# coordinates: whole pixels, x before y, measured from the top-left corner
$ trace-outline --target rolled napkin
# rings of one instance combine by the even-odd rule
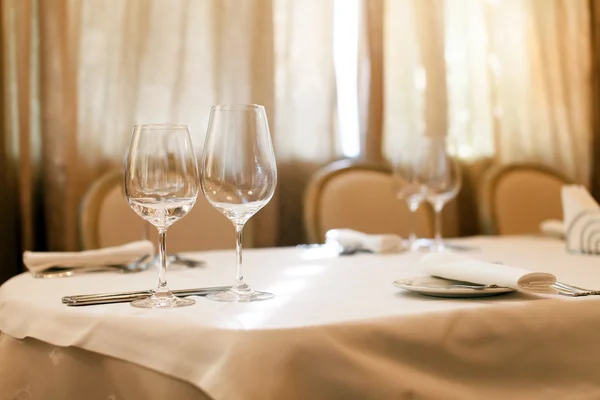
[[[563,185],[561,192],[561,196],[563,212],[563,221],[551,219],[543,221],[540,225],[540,230],[543,235],[559,238],[565,238],[569,228],[581,213],[587,213],[600,212],[600,206],[583,186],[579,185]]]
[[[600,206],[583,186],[575,185],[569,185],[562,188],[562,197],[565,232],[565,239],[567,243],[567,249],[572,252],[592,254],[600,254],[600,236],[596,233],[600,232]]]
[[[569,227],[581,213],[587,212],[600,211],[600,205],[597,203],[584,186],[578,185],[564,185],[561,192],[563,209],[563,219],[566,227]]]
[[[566,231],[563,221],[559,220],[555,220],[551,219],[552,220],[547,220],[543,221],[540,225],[540,230],[544,236],[554,237],[560,239],[564,239]]]
[[[481,261],[451,253],[430,253],[421,258],[420,262],[421,270],[429,275],[447,279],[462,281],[485,285],[495,285],[533,292],[542,293],[556,293],[550,286],[556,282],[556,277],[552,274],[541,272],[535,272],[506,265]]]
[[[23,262],[29,271],[33,273],[38,273],[53,267],[60,267],[83,268],[97,266],[108,265],[127,264],[143,256],[154,254],[154,247],[151,241],[144,240],[132,242],[122,245],[94,250],[90,250],[78,252],[37,252],[25,251],[23,254]]]
[[[400,236],[392,234],[368,234],[350,229],[333,229],[326,232],[326,244],[330,244],[334,243],[339,245],[345,249],[361,250],[376,253],[384,253],[397,252],[404,249],[404,244],[403,240]]]

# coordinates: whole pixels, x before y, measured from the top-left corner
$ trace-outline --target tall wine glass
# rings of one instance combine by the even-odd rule
[[[441,213],[446,203],[456,197],[462,186],[462,178],[459,164],[456,160],[448,154],[446,144],[445,138],[426,138],[422,139],[420,147],[417,155],[417,174],[424,187],[425,198],[433,207],[435,214],[435,232],[434,251],[444,251],[444,246],[441,233]]]
[[[423,201],[425,196],[424,191],[416,173],[416,168],[415,161],[411,159],[407,159],[400,162],[395,163],[393,170],[393,189],[398,199],[405,201],[410,213],[409,227],[410,231],[409,236],[409,248],[413,251],[418,250],[416,231],[416,212]]]
[[[138,215],[156,227],[158,231],[160,268],[158,287],[151,297],[134,301],[132,306],[144,308],[166,308],[186,306],[194,304],[194,299],[175,297],[167,286],[166,273],[166,234],[169,227],[188,213],[194,205],[198,194],[198,171],[196,157],[188,130],[185,125],[135,125],[126,160],[125,185],[125,193],[130,206]]]
[[[257,212],[269,202],[274,193],[277,181],[277,169],[265,109],[259,105],[222,105],[212,107],[201,165],[201,179],[203,192],[209,203],[229,219],[235,227],[237,264],[235,282],[230,290],[209,295],[209,299],[228,302],[264,300],[273,297],[274,294],[252,290],[244,280],[242,272],[242,233],[245,223]]]

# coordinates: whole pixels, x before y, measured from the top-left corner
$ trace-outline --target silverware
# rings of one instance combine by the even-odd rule
[[[56,278],[72,276],[78,274],[96,272],[110,272],[129,273],[140,272],[146,270],[150,264],[151,258],[151,254],[146,254],[128,264],[120,265],[105,265],[85,267],[67,267],[57,266],[38,272],[31,272],[32,276],[36,278]]]
[[[459,244],[455,243],[450,243],[444,242],[444,247],[450,250],[452,250],[460,252],[466,252],[478,250],[478,247],[470,245]]]
[[[600,290],[594,290],[584,289],[576,286],[570,285],[560,282],[555,282],[551,287],[558,291],[561,295],[573,297],[577,297],[593,295],[600,295]]]
[[[182,265],[189,268],[194,268],[204,266],[206,265],[206,262],[201,260],[196,260],[189,258],[183,257],[176,253],[177,254],[169,254],[167,257],[167,262],[168,266],[173,265]],[[159,259],[159,255],[155,255],[150,262],[151,265],[158,265]]]
[[[337,243],[334,244],[329,243],[325,244],[300,244],[296,246],[296,248],[305,249],[320,249],[327,248],[334,249],[331,251],[339,256],[346,256],[353,255],[359,253],[372,253],[372,251],[365,249],[354,247],[343,246]]]
[[[477,290],[491,289],[504,288],[495,284],[484,285],[472,284],[453,284],[448,287],[453,288],[467,288]]]
[[[573,297],[577,297],[593,295],[600,295],[600,290],[594,290],[586,289],[572,285],[557,281],[553,284],[549,286],[556,290],[561,295]],[[492,263],[502,265],[503,263],[499,261],[495,261]]]
[[[154,292],[153,290],[145,290],[141,291],[110,293],[90,294],[67,296],[61,298],[62,303],[71,306],[78,306],[104,304],[114,303],[129,302],[139,299],[151,296]],[[222,286],[218,287],[213,287],[186,289],[172,290],[173,294],[179,297],[196,296],[201,296],[216,292],[224,291],[230,289],[230,286]]]

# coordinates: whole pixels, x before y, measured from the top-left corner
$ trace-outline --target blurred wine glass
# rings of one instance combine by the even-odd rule
[[[410,213],[409,228],[410,232],[408,240],[408,245],[412,252],[418,250],[418,243],[416,233],[416,213],[421,203],[424,201],[425,195],[422,185],[418,178],[415,159],[408,155],[395,163],[393,169],[393,188],[398,199],[405,201]]]
[[[456,197],[462,186],[462,177],[458,161],[451,156],[447,150],[447,140],[443,137],[439,138],[423,137],[421,141],[417,155],[416,173],[419,181],[422,185],[426,201],[430,203],[434,210],[435,214],[435,228],[434,251],[444,251],[444,246],[441,231],[441,213],[446,203]]]
[[[132,306],[146,308],[166,308],[186,306],[194,304],[194,300],[175,297],[167,286],[166,273],[166,234],[169,227],[187,214],[195,204],[199,191],[197,161],[188,130],[185,125],[157,125],[147,124],[134,127],[126,160],[125,181],[125,193],[130,206],[137,214],[157,228],[159,239],[159,260],[160,266],[158,287],[151,297],[134,301]]]
[[[277,174],[276,163],[265,110],[261,105],[222,105],[212,107],[201,165],[201,179],[203,192],[208,202],[233,223],[236,233],[236,275],[234,284],[230,290],[206,296],[210,299],[229,302],[263,300],[273,297],[273,294],[254,290],[245,282],[242,272],[242,234],[244,225],[249,219],[269,202],[273,195],[277,184]]]

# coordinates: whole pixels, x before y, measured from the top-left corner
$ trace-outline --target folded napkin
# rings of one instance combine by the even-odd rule
[[[578,185],[564,185],[561,192],[563,208],[563,217],[565,225],[568,228],[581,213],[593,211],[600,211],[600,206],[593,198],[586,189],[585,187]]]
[[[600,213],[600,206],[583,186],[577,185],[564,185],[561,191],[561,195],[563,211],[563,221],[557,220],[545,220],[540,225],[540,230],[543,235],[560,238],[565,238],[569,228],[580,214],[597,212]]]
[[[130,243],[118,246],[94,250],[90,250],[78,252],[37,252],[25,251],[23,254],[23,262],[30,272],[35,273],[57,266],[63,267],[82,268],[94,266],[124,264],[129,263],[145,255],[152,255],[154,252],[154,247],[151,241],[144,240]]]
[[[368,234],[350,229],[333,229],[326,232],[326,243],[329,244],[335,243],[341,246],[345,249],[363,250],[375,253],[387,253],[400,251],[404,249],[404,243],[402,237],[392,234]]]
[[[431,276],[486,285],[495,285],[533,292],[542,293],[556,293],[549,286],[556,282],[556,277],[552,274],[540,272],[534,272],[506,265],[480,261],[463,256],[451,253],[430,253],[421,258],[420,262],[421,270]]]
[[[564,239],[566,232],[565,226],[563,222],[564,221],[551,219],[552,220],[547,220],[543,221],[540,225],[540,230],[543,235],[557,238]]]
[[[597,237],[596,232],[600,231],[600,206],[583,186],[575,185],[569,185],[562,188],[562,197],[565,233],[565,238],[567,243],[567,247],[570,251],[586,253],[597,253],[600,246],[600,242]]]

